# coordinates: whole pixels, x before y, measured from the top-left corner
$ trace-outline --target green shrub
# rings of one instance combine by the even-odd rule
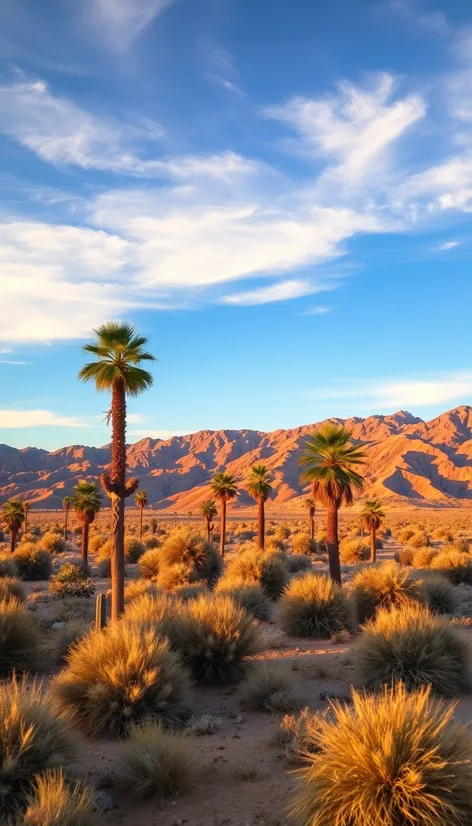
[[[293,550],[293,554],[300,555],[304,555],[308,556],[316,554],[317,548],[316,541],[311,539],[309,534],[305,533],[300,533],[293,538],[292,548]]]
[[[471,740],[466,728],[452,722],[453,708],[431,699],[428,687],[409,695],[402,686],[384,688],[381,694],[372,696],[353,693],[353,707],[334,705],[331,719],[321,720],[315,733],[318,751],[306,756],[307,763],[299,772],[300,785],[293,803],[291,814],[298,826],[408,826],[468,826],[472,821],[472,787],[470,781],[470,769],[472,757]]]
[[[56,598],[75,597],[89,598],[93,595],[95,588],[93,581],[87,575],[87,573],[81,565],[70,563],[66,563],[60,569],[51,579],[49,586],[49,590]]]
[[[169,644],[152,629],[134,622],[119,622],[111,625],[104,631],[94,630],[73,647],[68,656],[68,665],[55,680],[55,693],[58,704],[64,710],[74,715],[74,721],[83,732],[98,737],[123,735],[131,724],[151,717],[170,722],[181,714],[188,687],[188,677],[180,662],[179,656],[169,649]]]
[[[386,562],[382,564],[369,566],[362,569],[354,576],[350,591],[351,598],[353,603],[357,622],[361,624],[373,617],[379,608],[389,608],[393,606],[399,606],[410,600],[420,599],[420,583],[414,579],[412,574],[408,569],[393,562]]]
[[[120,778],[122,784],[137,798],[158,798],[174,795],[186,789],[190,784],[193,772],[193,765],[189,750],[189,741],[180,734],[166,731],[158,723],[146,721],[141,726],[132,726],[128,741],[120,746],[121,773]]]
[[[14,671],[23,672],[34,670],[38,663],[40,636],[38,627],[34,618],[23,606],[18,600],[11,596],[0,602],[0,677],[5,677]]]
[[[25,543],[17,549],[13,555],[13,559],[17,569],[20,579],[28,581],[33,581],[46,580],[50,578],[52,571],[52,557],[49,551],[42,549],[35,543]]]
[[[4,823],[7,818],[25,807],[36,778],[39,774],[48,770],[63,767],[67,768],[75,755],[75,742],[64,717],[56,713],[49,701],[47,693],[43,692],[40,685],[13,680],[0,684],[0,818]]]
[[[130,564],[137,563],[145,551],[145,546],[143,542],[133,537],[127,537],[124,544],[125,550],[125,561]]]
[[[346,539],[341,541],[339,548],[340,560],[342,564],[349,565],[356,564],[369,558],[370,552],[369,545],[361,539]]]
[[[259,586],[242,583],[238,585],[227,584],[225,578],[222,578],[216,587],[216,592],[232,599],[239,607],[243,608],[257,619],[263,621],[269,621],[271,617],[271,607],[268,598]]]
[[[348,604],[344,592],[329,577],[313,573],[294,579],[287,588],[281,600],[281,616],[280,620],[283,631],[294,636],[322,638],[330,638],[332,634],[346,627],[350,621],[350,614]]]
[[[41,541],[41,547],[46,550],[54,554],[64,553],[66,549],[66,543],[61,535],[53,531],[49,531],[43,534]]]
[[[77,783],[73,785],[67,784],[61,770],[57,770],[35,776],[33,789],[28,798],[26,811],[18,822],[16,826],[99,826],[102,822],[93,793],[85,786]]]
[[[426,575],[424,579],[421,583],[421,594],[423,602],[428,606],[432,613],[453,615],[458,607],[458,601],[457,592],[448,579],[440,574],[436,575]]]
[[[0,577],[0,601],[3,601],[7,599],[13,598],[20,602],[24,602],[26,597],[22,584],[17,578],[11,577]]]
[[[400,680],[404,682],[409,691],[429,683],[438,695],[453,697],[470,690],[472,686],[471,670],[471,651],[469,643],[461,630],[453,626],[449,622],[431,614],[427,609],[413,602],[390,610],[379,610],[375,619],[366,624],[356,646],[356,659],[361,685],[369,690],[376,690]]]
[[[462,584],[460,583],[472,584],[472,558],[469,554],[458,551],[452,548],[443,550],[433,558],[430,564],[430,568],[439,572],[448,578],[454,584]]]
[[[144,578],[152,579],[156,579],[159,572],[160,560],[160,548],[152,549],[145,552],[140,558],[138,563],[140,576]]]
[[[239,584],[243,583],[259,585],[270,599],[277,599],[283,592],[289,580],[288,572],[283,558],[279,553],[269,552],[262,552],[254,546],[246,550],[229,563],[224,577],[228,584],[232,582]]]
[[[248,665],[248,659],[261,649],[262,639],[249,614],[233,602],[229,597],[218,595],[208,595],[188,602],[175,618],[174,645],[181,652],[185,662],[189,665],[194,678],[198,683],[223,684],[235,682],[243,677]]]
[[[284,663],[262,662],[253,666],[241,687],[240,694],[241,699],[247,707],[256,710],[272,713],[287,712],[293,710],[297,704],[293,689],[294,680],[292,671],[290,666]]]

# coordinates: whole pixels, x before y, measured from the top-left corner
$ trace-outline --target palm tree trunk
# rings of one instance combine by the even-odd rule
[[[88,554],[89,532],[89,522],[86,517],[83,522],[82,529],[81,555],[82,560],[87,564],[88,558]]]
[[[264,501],[261,496],[258,501],[258,545],[259,549],[263,551],[265,544],[265,510]]]
[[[310,509],[310,513],[309,517],[310,521],[310,538],[313,542],[315,535],[315,508],[313,507],[311,508]]]
[[[18,532],[19,529],[16,527],[12,527],[10,530],[10,550],[12,554],[15,552],[15,549]]]
[[[118,620],[124,611],[124,586],[125,570],[124,547],[124,509],[126,462],[126,398],[124,384],[122,380],[115,382],[112,393],[111,415],[112,423],[112,447],[111,478],[115,491],[111,498],[113,548],[111,562],[111,584],[112,596],[111,617],[112,621]]]
[[[221,521],[220,550],[221,556],[223,559],[225,552],[225,545],[226,523],[226,500],[224,497],[221,501]]]
[[[330,505],[327,512],[327,539],[329,566],[329,574],[332,579],[339,584],[341,584],[341,575],[338,542],[338,508],[334,505]]]
[[[211,529],[210,525],[211,523],[211,519],[208,517],[206,517],[206,522],[207,538],[207,542],[210,543],[211,541]]]
[[[68,521],[69,507],[67,506],[65,510],[64,534],[64,541],[67,542],[68,528]]]
[[[371,531],[371,546],[370,561],[371,563],[375,563],[376,559],[376,528],[372,526]]]
[[[144,506],[140,505],[140,539],[142,539],[143,533],[143,507]]]

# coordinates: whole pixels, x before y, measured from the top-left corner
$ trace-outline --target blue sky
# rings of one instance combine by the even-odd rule
[[[427,418],[462,403],[472,403],[471,267],[472,233],[472,11],[469,0],[355,0],[333,0],[328,4],[302,0],[47,0],[1,0],[0,21],[0,441],[19,447],[34,445],[51,449],[72,443],[104,444],[110,437],[102,418],[108,401],[77,381],[82,345],[97,325],[111,318],[129,318],[147,337],[158,360],[153,390],[130,403],[129,440],[226,427],[272,430],[330,417],[387,413],[403,408]]]

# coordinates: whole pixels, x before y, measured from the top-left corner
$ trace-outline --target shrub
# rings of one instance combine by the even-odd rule
[[[88,548],[90,554],[95,554],[99,553],[100,549],[109,539],[108,535],[102,533],[98,533],[90,537]]]
[[[145,546],[143,542],[133,537],[127,537],[124,544],[125,550],[125,561],[130,564],[137,563],[140,558],[145,552]]]
[[[193,734],[196,736],[208,736],[213,734],[222,728],[222,722],[221,718],[209,714],[205,714],[198,717],[192,717],[188,720],[186,728],[188,733]]]
[[[0,580],[0,602],[12,598],[13,598],[20,602],[25,602],[25,593],[20,581],[13,577],[2,577]]]
[[[447,578],[439,574],[437,575],[427,575],[421,584],[421,593],[422,599],[433,613],[452,615],[456,610],[458,606],[458,600],[456,591]]]
[[[281,722],[278,739],[280,745],[284,746],[288,759],[299,762],[309,753],[320,751],[319,742],[320,725],[322,721],[328,717],[329,712],[325,712],[320,714],[311,712],[309,708],[305,708],[297,715],[286,715]]]
[[[470,783],[471,741],[465,728],[451,721],[453,709],[436,700],[432,700],[428,687],[409,695],[402,686],[385,688],[379,696],[367,696],[353,692],[353,707],[334,704],[333,719],[320,720],[316,740],[319,752],[307,755],[307,765],[299,770],[300,786],[290,812],[299,826],[319,826],[336,823],[340,826],[444,826],[467,826],[472,820],[472,787]]]
[[[94,616],[94,603],[90,600],[85,600],[81,597],[65,597],[58,602],[55,606],[55,617],[56,621],[65,622],[76,620],[84,620],[90,622]]]
[[[276,599],[282,594],[289,580],[288,572],[283,560],[279,553],[269,552],[263,552],[252,546],[230,562],[227,568],[225,578],[228,583],[232,581],[239,584],[243,582],[247,584],[259,584],[270,599]]]
[[[108,557],[103,557],[97,561],[97,573],[99,577],[104,578],[109,578],[111,575],[111,559]]]
[[[187,585],[182,585],[175,588],[172,593],[173,596],[180,599],[184,602],[194,599],[196,599],[202,595],[208,594],[209,592],[208,588],[204,585],[198,584],[189,584]]]
[[[373,617],[379,608],[388,608],[401,605],[410,599],[419,599],[420,593],[420,584],[413,577],[410,571],[394,562],[387,562],[379,565],[366,567],[359,571],[353,578],[350,594],[353,602],[357,621],[360,624]]]
[[[175,627],[174,644],[181,652],[185,661],[189,666],[195,680],[200,683],[223,684],[235,682],[243,676],[248,664],[248,658],[257,653],[261,649],[262,639],[249,614],[233,602],[229,597],[218,595],[210,595],[188,602],[183,610],[175,616]]]
[[[50,578],[52,571],[52,558],[49,551],[39,548],[37,544],[33,543],[24,543],[13,553],[13,558],[18,572],[18,576],[23,580],[30,581],[46,580]]]
[[[440,572],[444,575],[454,584],[459,584],[463,583],[472,584],[472,557],[468,554],[462,552],[452,549],[445,549],[435,556],[431,561],[430,568]]]
[[[438,551],[433,548],[426,546],[418,549],[413,552],[412,561],[413,567],[419,569],[424,568],[428,568],[434,558],[438,555]]]
[[[291,711],[298,704],[293,692],[293,674],[290,666],[284,663],[262,662],[253,666],[241,688],[240,696],[245,705],[251,709],[273,713]]]
[[[37,665],[40,639],[38,627],[33,617],[22,605],[18,600],[12,597],[0,601],[0,677],[5,677],[14,671],[23,672],[30,671]]]
[[[432,538],[435,539],[448,541],[452,541],[453,536],[446,528],[441,527],[435,528],[432,532]]]
[[[407,566],[413,566],[414,550],[407,546],[399,549],[394,553],[394,558],[396,562],[402,565]]]
[[[59,662],[65,659],[71,646],[75,643],[90,630],[91,624],[85,620],[78,619],[66,622],[63,627],[53,631],[53,646],[55,662]]]
[[[49,592],[58,598],[71,597],[91,597],[95,591],[95,587],[93,583],[82,566],[78,564],[66,563],[60,569],[52,578],[49,587]]]
[[[127,622],[135,623],[142,627],[146,626],[161,636],[171,638],[173,638],[174,619],[177,613],[182,610],[182,602],[166,594],[144,594],[136,598],[126,605],[125,609],[124,620]]]
[[[132,727],[128,741],[120,746],[120,758],[122,766],[120,781],[136,798],[164,797],[177,794],[189,785],[193,769],[188,742],[181,734],[166,731],[157,723],[148,721],[139,726]]]
[[[234,532],[236,539],[243,542],[246,541],[253,541],[256,536],[256,531],[254,530],[243,528],[237,528]]]
[[[370,552],[369,545],[360,539],[346,539],[341,541],[339,548],[340,560],[342,564],[348,564],[346,565],[356,564],[369,558]]]
[[[74,715],[74,722],[86,733],[97,737],[123,735],[132,723],[151,717],[167,720],[175,719],[181,712],[188,685],[188,677],[180,662],[178,655],[171,651],[167,641],[159,637],[154,630],[132,622],[113,623],[104,631],[94,630],[73,647],[68,656],[68,665],[55,679],[55,694],[60,707]]]
[[[18,570],[16,565],[10,554],[0,554],[0,578],[7,577],[12,578],[16,578],[18,575]]]
[[[125,588],[125,602],[129,603],[138,597],[148,594],[151,596],[156,596],[159,592],[155,583],[151,581],[143,579],[137,579],[128,583]]]
[[[403,543],[404,542],[408,542],[409,539],[414,535],[415,531],[413,528],[409,527],[404,527],[398,534],[398,540]]]
[[[301,571],[307,571],[312,569],[312,564],[310,559],[308,556],[300,554],[288,554],[285,559],[285,564],[290,574],[291,573],[297,573]]]
[[[156,536],[150,536],[150,537],[145,538],[144,543],[146,550],[157,549],[160,545],[160,543]]]
[[[177,563],[172,565],[160,568],[156,581],[158,588],[170,592],[183,587],[187,587],[196,580],[191,576],[198,578],[194,569],[190,568],[185,563]]]
[[[242,583],[233,585],[228,584],[223,577],[218,584],[216,589],[217,593],[231,598],[235,603],[257,619],[263,621],[269,621],[271,617],[271,608],[270,603],[267,597],[259,586]]]
[[[462,553],[470,553],[470,540],[462,537],[460,537],[452,542],[452,546],[456,550]]]
[[[449,622],[431,614],[427,609],[414,602],[396,608],[378,611],[375,619],[367,623],[356,647],[356,659],[361,683],[367,690],[378,690],[385,684],[389,685],[401,679],[409,691],[427,683],[431,685],[435,693],[449,698],[472,689],[471,668],[471,651],[468,641],[462,634],[461,630],[453,626]]]
[[[348,606],[344,592],[329,577],[313,573],[292,580],[281,600],[281,628],[287,633],[294,636],[322,638],[330,638],[332,634],[348,625],[350,619]]]
[[[156,548],[147,551],[141,556],[138,564],[140,576],[149,579],[154,579],[158,576],[160,561],[160,549]]]
[[[275,535],[276,539],[282,540],[282,541],[287,539],[289,538],[291,533],[290,528],[286,525],[280,525],[276,530]]]
[[[413,533],[408,540],[408,545],[414,548],[426,547],[430,545],[430,541],[428,536],[424,531],[418,530]]]
[[[14,680],[0,684],[0,818],[3,823],[7,816],[14,813],[25,806],[37,775],[45,771],[63,766],[67,767],[75,755],[75,744],[64,717],[54,711],[46,695],[38,684],[27,685],[25,681],[18,682]]]
[[[309,556],[315,554],[317,550],[316,541],[311,539],[309,533],[300,533],[293,538],[293,542],[292,546],[294,554],[303,555]]]
[[[41,547],[46,550],[54,554],[64,553],[66,549],[66,544],[62,536],[57,533],[53,531],[49,531],[43,534],[41,541]]]
[[[96,803],[94,796],[86,787],[80,784],[71,785],[66,783],[61,769],[35,776],[33,789],[27,800],[27,808],[17,826],[98,826],[102,822]]]
[[[203,580],[210,586],[214,585],[221,574],[222,564],[220,555],[216,549],[211,543],[207,543],[200,534],[196,534],[189,530],[178,530],[169,535],[160,549],[160,561],[161,569],[176,565],[185,566],[189,572],[187,582],[193,582],[199,580]]]

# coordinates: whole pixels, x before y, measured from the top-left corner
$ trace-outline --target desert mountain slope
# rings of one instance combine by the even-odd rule
[[[215,472],[226,469],[243,482],[251,465],[261,461],[271,469],[274,481],[273,502],[280,506],[299,506],[308,491],[300,484],[298,460],[306,438],[318,425],[305,425],[294,429],[266,432],[247,430],[203,431],[167,440],[145,438],[128,447],[128,464],[131,474],[139,476],[142,487],[147,491],[150,504],[159,508],[186,511],[195,509],[209,493],[209,481]],[[472,500],[472,407],[462,405],[427,422],[405,411],[386,416],[376,415],[345,420],[355,439],[365,444],[368,458],[365,470],[366,493],[390,500],[428,500],[440,503],[455,500]],[[13,496],[30,501],[37,507],[56,508],[79,480],[97,478],[110,460],[110,447],[70,446],[51,452],[34,448],[16,449],[0,444],[0,503]],[[243,490],[238,500],[240,505],[252,504]]]

